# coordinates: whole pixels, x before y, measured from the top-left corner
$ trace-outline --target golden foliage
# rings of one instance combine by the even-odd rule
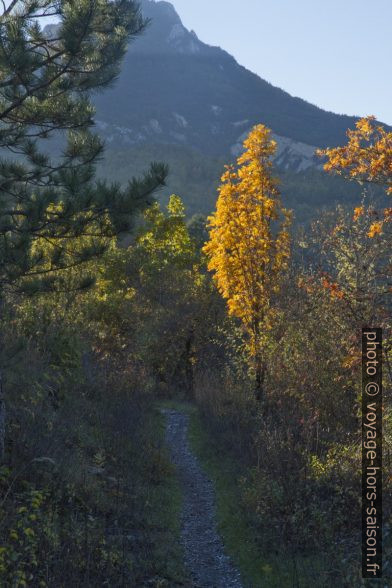
[[[330,280],[328,276],[323,276],[321,279],[321,283],[323,288],[328,291],[332,299],[340,299],[344,298],[345,295],[343,291],[342,291],[337,283]]]
[[[354,222],[358,220],[364,214],[365,210],[364,206],[363,205],[359,207],[356,207],[354,210],[353,220]]]
[[[375,124],[375,117],[371,116],[360,119],[356,124],[356,130],[347,130],[348,141],[345,146],[318,150],[317,154],[328,159],[324,165],[325,171],[336,173],[349,179],[379,184],[385,187],[387,194],[392,195],[392,132],[388,132],[381,126]],[[382,232],[383,223],[391,221],[390,209],[384,209],[384,221],[374,224],[368,234],[370,238]],[[358,220],[363,211],[362,207],[357,207],[354,212],[354,220]]]
[[[368,233],[368,236],[371,238],[382,233],[383,223],[383,221],[377,221],[372,224]]]
[[[281,273],[286,269],[290,253],[289,230],[292,214],[281,206],[277,182],[271,175],[271,156],[276,152],[276,143],[270,137],[270,130],[263,125],[258,125],[253,129],[244,143],[245,152],[238,158],[236,166],[227,166],[219,190],[216,211],[209,219],[210,238],[203,248],[209,260],[208,269],[214,272],[214,279],[222,296],[226,299],[230,314],[241,319],[251,338],[251,344],[253,351],[258,343],[262,329],[268,328],[273,312],[270,304],[272,295],[278,292]]]
[[[348,141],[347,145],[341,147],[318,150],[318,154],[327,158],[324,169],[329,172],[334,172],[353,179],[385,185],[388,193],[392,195],[392,132],[386,132],[383,127],[374,125],[374,117],[370,116],[357,121],[355,130],[347,130]]]

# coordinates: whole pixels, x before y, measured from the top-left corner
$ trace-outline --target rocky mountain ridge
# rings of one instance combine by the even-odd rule
[[[208,45],[199,40],[195,32],[186,29],[171,3],[163,1],[141,0],[142,13],[151,20],[146,32],[131,44],[118,81],[114,88],[96,97],[97,113],[97,127],[109,144],[124,147],[141,143],[168,143],[196,149],[216,157],[225,157],[237,154],[243,137],[253,125],[262,122],[273,130],[279,145],[277,164],[297,172],[320,164],[313,156],[315,148],[344,142],[346,129],[354,124],[355,118],[326,112],[273,86],[237,63],[235,59],[221,48]]]

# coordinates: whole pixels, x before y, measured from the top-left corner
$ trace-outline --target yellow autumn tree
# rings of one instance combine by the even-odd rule
[[[375,117],[371,116],[358,120],[355,130],[347,130],[348,141],[346,145],[334,148],[330,148],[317,151],[318,155],[325,157],[327,161],[324,165],[325,171],[335,173],[344,177],[362,182],[368,182],[378,184],[385,187],[387,194],[392,195],[392,132],[387,132],[382,126],[375,124]],[[392,208],[386,208],[383,214],[383,218],[374,222],[370,228],[368,236],[372,237],[382,232],[384,224],[392,220]],[[355,208],[354,220],[357,220],[362,213],[362,207]]]
[[[263,386],[265,371],[264,347],[266,334],[272,325],[274,309],[271,303],[274,295],[279,291],[282,273],[286,269],[290,253],[289,227],[291,222],[291,213],[282,207],[276,180],[271,174],[272,163],[271,158],[276,150],[276,142],[272,140],[270,130],[262,124],[254,127],[244,142],[244,153],[239,157],[235,166],[227,166],[221,180],[221,184],[215,213],[209,219],[209,240],[203,249],[209,260],[208,267],[214,274],[214,279],[221,294],[227,301],[229,314],[240,319],[248,335],[250,356],[256,372],[256,395],[260,400],[263,395]]]

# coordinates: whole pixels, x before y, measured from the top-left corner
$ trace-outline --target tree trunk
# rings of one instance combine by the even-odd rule
[[[264,391],[265,369],[261,357],[257,357],[256,360],[255,373],[256,371],[256,379],[255,377],[256,382],[255,393],[257,401],[261,403],[264,399]]]
[[[263,350],[261,340],[261,324],[263,323],[264,315],[260,315],[257,319],[256,315],[252,327],[253,344],[254,348],[253,357],[255,372],[255,397],[260,404],[264,401],[264,391],[265,369],[265,365],[263,359]]]

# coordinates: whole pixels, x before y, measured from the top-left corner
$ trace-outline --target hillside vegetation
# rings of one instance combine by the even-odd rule
[[[208,215],[214,210],[220,177],[223,172],[225,163],[231,162],[234,158],[216,158],[205,155],[196,150],[171,144],[161,145],[156,143],[139,145],[118,150],[107,150],[98,170],[99,177],[108,178],[125,186],[132,177],[143,172],[146,161],[165,161],[169,167],[169,173],[166,182],[166,186],[160,193],[159,200],[167,204],[170,194],[181,194],[188,219],[197,214]],[[337,177],[327,176],[322,170],[312,169],[299,173],[277,168],[283,200],[286,206],[294,210],[295,224],[308,225],[324,209],[332,210],[336,205],[343,202],[354,207],[361,198],[362,189],[357,183],[345,181]],[[374,188],[371,193],[378,205],[387,201],[383,192]]]

